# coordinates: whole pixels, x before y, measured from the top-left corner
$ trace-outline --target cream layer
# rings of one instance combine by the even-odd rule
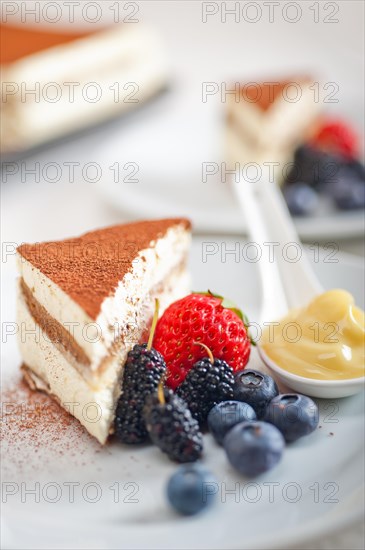
[[[234,96],[229,96],[227,102],[228,118],[247,141],[251,142],[257,147],[281,149],[298,143],[316,120],[320,110],[320,102],[315,102],[313,89],[309,89],[313,82],[297,82],[297,98],[293,102],[293,96],[276,98],[268,109],[264,111],[257,104],[242,99],[237,103]]]
[[[189,291],[188,277],[185,271],[175,276],[174,283],[169,283],[169,278],[174,271],[186,263],[191,240],[190,232],[181,224],[169,228],[164,236],[152,244],[150,248],[140,251],[133,262],[130,270],[119,283],[114,293],[106,298],[101,306],[100,312],[96,319],[92,319],[73,299],[40,271],[18,254],[20,275],[26,285],[31,291],[35,300],[46,309],[48,313],[68,331],[89,360],[89,370],[96,373],[109,356],[111,346],[115,343],[116,333],[128,331],[130,327],[139,327],[148,311],[148,316],[153,305],[151,301],[151,289],[156,289],[160,286],[168,287],[172,284],[177,284],[178,288],[176,293],[180,295],[183,288]],[[161,308],[165,307],[168,302],[161,293]],[[167,294],[174,295],[174,289],[170,288]]]
[[[28,382],[30,377],[35,387],[50,394],[67,410],[80,421],[83,426],[102,444],[106,442],[108,435],[112,430],[116,404],[120,394],[120,382],[127,353],[137,341],[141,341],[152,316],[154,299],[158,296],[163,308],[188,293],[190,285],[189,277],[185,271],[178,276],[175,275],[166,280],[164,288],[151,293],[143,306],[144,314],[144,319],[130,341],[122,341],[116,342],[112,349],[104,368],[90,380],[85,377],[85,367],[81,365],[75,365],[75,358],[65,349],[51,341],[49,337],[41,328],[29,311],[24,295],[20,290],[18,300],[19,340],[20,349],[26,369]]]

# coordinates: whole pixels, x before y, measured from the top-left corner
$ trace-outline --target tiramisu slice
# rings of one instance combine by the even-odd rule
[[[306,77],[294,77],[278,81],[253,82],[241,85],[237,94],[229,94],[227,98],[227,113],[226,140],[227,158],[230,163],[252,163],[262,164],[266,162],[279,163],[281,168],[287,162],[291,160],[294,150],[310,133],[317,120],[320,108],[320,103],[315,101],[314,81]]]
[[[162,312],[171,302],[189,293],[189,280],[186,263],[191,239],[189,222],[184,219],[167,219],[155,221],[145,221],[101,229],[81,236],[63,241],[21,245],[18,249],[20,275],[18,301],[19,338],[25,378],[32,387],[47,392],[72,414],[103,444],[112,430],[116,404],[120,394],[120,382],[126,355],[133,345],[145,339],[153,315],[155,298],[159,299]]]
[[[1,47],[0,62],[2,84],[1,89],[1,152],[11,154],[34,147],[67,134],[101,122],[122,112],[136,108],[165,86],[167,78],[167,66],[165,50],[157,33],[141,24],[114,24],[107,28],[85,31],[75,30],[72,25],[66,30],[21,24],[15,25],[5,23],[0,26]]]

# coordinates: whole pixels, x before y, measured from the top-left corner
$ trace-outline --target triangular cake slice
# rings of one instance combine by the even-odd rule
[[[267,81],[256,83],[241,84],[239,96],[230,94],[227,99],[228,121],[245,140],[255,146],[270,148],[274,146],[278,149],[297,143],[311,127],[318,116],[321,107],[316,98],[313,79],[304,76],[289,78],[278,81]]]
[[[252,82],[238,86],[239,93],[227,95],[227,122],[225,131],[226,139],[226,157],[231,166],[238,162],[243,164],[254,163],[261,165],[265,162],[270,163],[276,163],[276,172],[281,174],[286,163],[291,161],[295,148],[306,140],[313,130],[317,122],[321,107],[315,96],[315,84],[311,78],[303,76],[274,81]]]
[[[24,244],[18,248],[18,255],[20,275],[18,301],[19,342],[23,361],[23,370],[27,381],[33,387],[47,392],[80,421],[90,433],[104,444],[112,431],[116,404],[120,394],[120,382],[127,353],[135,344],[145,339],[152,319],[155,297],[160,299],[161,312],[172,302],[189,293],[190,282],[187,270],[187,261],[191,238],[190,223],[184,219],[166,219],[153,221],[144,221],[100,229],[72,239],[34,244]]]

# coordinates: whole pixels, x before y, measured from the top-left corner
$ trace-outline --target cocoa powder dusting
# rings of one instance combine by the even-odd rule
[[[119,282],[130,269],[139,252],[150,247],[158,239],[163,237],[169,228],[180,225],[190,230],[190,222],[185,219],[165,219],[163,220],[145,221],[109,227],[87,233],[77,238],[60,241],[21,245],[18,249],[19,254],[55,283],[86,311],[89,316],[95,320],[98,315],[103,300],[114,292]]]
[[[258,107],[263,111],[266,111],[273,106],[278,97],[286,97],[282,95],[286,88],[294,83],[296,86],[297,83],[310,84],[312,80],[308,77],[303,75],[302,77],[294,76],[292,78],[276,82],[263,82],[254,84],[250,83],[241,86],[240,93],[242,99]]]
[[[63,460],[69,465],[79,466],[85,459],[85,453],[89,457],[99,454],[102,448],[95,439],[91,437],[78,421],[48,396],[40,392],[31,390],[23,380],[19,379],[13,382],[1,392],[1,433],[2,463],[2,474],[5,478],[10,475],[20,475],[31,472],[38,473],[53,464],[60,464]]]

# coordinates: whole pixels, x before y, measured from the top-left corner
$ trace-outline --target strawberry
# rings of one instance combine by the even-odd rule
[[[359,143],[359,139],[353,128],[348,124],[340,120],[335,119],[325,118],[316,131],[310,142],[312,146],[325,152],[339,155],[347,159],[354,159],[358,157]]]
[[[154,341],[154,346],[164,357],[167,367],[167,385],[174,389],[182,383],[188,372],[198,360],[202,359],[206,354],[198,343],[204,344],[209,347],[216,359],[224,360],[236,371],[244,369],[250,356],[251,342],[248,332],[248,321],[243,315],[233,304],[222,297],[209,293],[194,293],[170,305],[159,320],[156,329]]]

